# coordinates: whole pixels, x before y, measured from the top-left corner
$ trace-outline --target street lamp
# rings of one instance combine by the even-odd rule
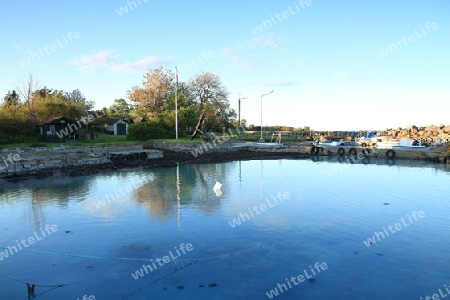
[[[275,91],[273,90],[268,93],[261,95],[261,135],[259,141],[260,142],[264,142],[263,135],[262,117],[262,100],[263,96],[269,95],[273,93]]]
[[[239,93],[238,106],[238,128],[240,128],[240,115],[241,101],[240,103],[241,99],[243,100],[247,98],[248,97],[241,98]]]

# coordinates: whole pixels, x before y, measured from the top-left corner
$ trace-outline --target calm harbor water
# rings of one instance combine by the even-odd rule
[[[27,299],[26,282],[37,284],[36,299],[100,299],[265,299],[320,299],[419,299],[445,292],[445,285],[450,286],[449,257],[450,241],[449,167],[421,162],[375,160],[352,164],[322,159],[249,161],[201,165],[181,165],[177,168],[123,170],[76,178],[58,177],[14,183],[0,182],[0,248],[0,281],[0,299]],[[220,192],[212,190],[217,180],[222,184]],[[315,282],[304,280],[314,272]]]

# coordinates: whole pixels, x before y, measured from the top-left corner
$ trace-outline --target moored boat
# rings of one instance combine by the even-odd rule
[[[421,141],[417,139],[411,140],[412,139],[403,138],[399,140],[399,145],[398,145],[391,147],[394,149],[408,149],[425,148],[425,145],[422,145]]]

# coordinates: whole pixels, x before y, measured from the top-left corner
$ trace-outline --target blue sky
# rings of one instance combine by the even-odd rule
[[[20,87],[27,75],[32,74],[45,86],[69,91],[77,88],[100,108],[111,105],[116,98],[126,98],[126,91],[134,85],[139,85],[146,70],[161,66],[174,70],[178,65],[180,81],[185,81],[203,71],[210,71],[220,76],[229,93],[230,104],[237,110],[239,94],[247,99],[241,100],[241,117],[251,124],[260,125],[260,96],[274,89],[274,94],[263,97],[263,125],[309,126],[316,130],[380,129],[413,125],[450,124],[450,54],[450,0],[413,1],[332,1],[328,0],[294,1],[173,1],[167,2],[151,0],[73,1],[9,1],[2,4],[1,53],[0,93],[4,96],[8,91]]]

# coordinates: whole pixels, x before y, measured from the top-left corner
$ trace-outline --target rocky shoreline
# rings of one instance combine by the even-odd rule
[[[179,164],[208,163],[215,163],[241,160],[264,159],[299,158],[310,158],[308,151],[302,153],[253,151],[242,148],[231,149],[225,146],[196,156],[191,151],[177,149],[173,150],[165,148],[153,148],[145,149],[141,146],[105,147],[63,147],[32,149],[9,149],[1,153],[4,160],[4,167],[0,171],[0,179],[12,182],[35,178],[39,179],[53,176],[57,174],[73,177],[95,174],[101,170],[113,170],[121,168],[136,167],[158,168],[173,167]],[[145,157],[136,154],[146,153],[144,151],[148,152]],[[17,159],[13,159],[16,155]]]
[[[312,154],[310,145],[300,145],[296,143],[285,145],[267,147],[254,145],[250,143],[238,143],[228,142],[213,148],[206,148],[206,143],[170,143],[164,142],[154,144],[151,148],[145,149],[141,145],[127,146],[128,145],[104,147],[58,147],[42,149],[24,150],[15,149],[3,150],[1,154],[4,159],[18,154],[21,158],[16,161],[9,159],[15,164],[9,164],[6,172],[0,172],[0,179],[13,182],[33,178],[45,178],[59,174],[72,177],[95,174],[101,170],[112,170],[133,167],[160,168],[172,167],[182,164],[198,164],[228,162],[232,161],[261,159],[265,160],[272,159],[308,159],[312,157],[331,156],[336,156],[334,152],[327,150]],[[432,154],[441,159],[435,159],[429,154],[417,152],[405,157],[403,153],[397,157],[401,159],[428,160],[432,162],[447,163],[447,157],[445,152]],[[381,151],[373,158],[381,158],[385,156]],[[195,149],[204,149],[203,153],[195,152]],[[143,152],[148,154],[142,157]],[[359,152],[365,148],[357,149]]]

